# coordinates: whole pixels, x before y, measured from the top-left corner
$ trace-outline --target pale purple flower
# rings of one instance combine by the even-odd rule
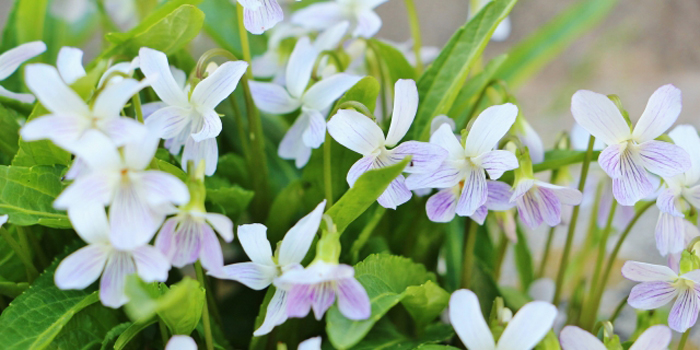
[[[622,275],[629,280],[641,283],[633,287],[628,298],[628,303],[636,309],[647,310],[656,309],[669,303],[675,298],[676,300],[669,315],[668,324],[672,330],[682,333],[695,324],[700,310],[700,274],[700,270],[695,270],[679,275],[667,266],[657,265],[633,261],[627,261],[622,268]]]
[[[351,320],[363,320],[369,318],[371,314],[370,300],[365,289],[354,277],[354,267],[343,264],[331,263],[318,259],[305,269],[294,269],[283,274],[275,284],[287,286],[288,291],[287,313],[289,317],[295,317],[304,318],[312,309],[316,319],[320,320],[337,299],[338,310],[347,318]]]
[[[575,189],[551,184],[531,178],[518,179],[514,186],[512,196],[510,200],[516,204],[520,218],[525,225],[532,229],[536,228],[544,222],[549,226],[557,226],[561,221],[561,215],[562,205],[580,205],[582,198],[581,192]]]
[[[56,66],[60,76],[67,85],[72,84],[87,74],[82,63],[84,53],[81,49],[67,46],[59,49]],[[134,71],[139,65],[139,60],[138,57],[129,62],[120,62],[113,65],[106,69],[98,83],[99,88],[109,79],[108,84],[114,84],[124,80],[122,74],[128,76],[132,76]]]
[[[165,350],[197,350],[198,348],[196,342],[190,336],[184,335],[173,335],[165,346]]]
[[[268,49],[263,55],[255,57],[252,62],[253,74],[257,77],[267,78],[272,77],[272,81],[279,85],[285,85],[285,77],[287,62],[291,54],[286,47],[281,44],[285,41],[289,40],[309,34],[309,30],[289,23],[282,23],[274,28],[268,40]],[[314,48],[320,53],[326,50],[333,50],[338,47],[347,32],[350,22],[344,21],[335,25],[320,33],[313,43]],[[318,66],[329,66],[322,61]],[[324,57],[323,60],[327,61],[329,57]],[[323,78],[328,75],[322,74]],[[333,64],[329,67],[335,67]]]
[[[700,186],[698,182],[700,178],[700,139],[695,128],[690,125],[680,125],[668,133],[673,142],[689,154],[691,166],[685,173],[663,179],[666,185],[657,198],[656,204],[660,211],[656,227],[656,243],[661,255],[665,256],[669,253],[677,253],[684,249],[684,222],[685,212],[692,207],[700,210]]]
[[[563,350],[606,350],[607,346],[595,336],[588,332],[576,326],[567,326],[561,332],[559,337],[561,344]],[[672,339],[672,333],[670,329],[663,325],[656,325],[650,327],[643,332],[628,350],[656,350],[667,349]]]
[[[244,23],[246,30],[252,34],[259,35],[272,28],[278,23],[282,21],[284,17],[284,13],[277,0],[237,0],[240,5],[244,8]]]
[[[333,75],[314,84],[307,90],[319,51],[312,45],[308,37],[302,37],[297,43],[291,55],[286,72],[286,86],[282,86],[275,83],[250,81],[252,95],[257,107],[265,112],[273,114],[287,114],[301,108],[301,113],[285,135],[280,143],[278,151],[279,156],[284,159],[294,159],[297,167],[301,168],[308,162],[312,149],[316,149],[324,142],[326,133],[326,122],[324,114],[334,101],[341,97],[344,93],[359,81],[361,77],[344,73]]]
[[[426,206],[428,215],[431,220],[439,222],[450,222],[456,213],[461,216],[476,216],[477,220],[482,222],[486,215],[486,208],[490,190],[495,190],[490,204],[500,206],[494,210],[506,210],[510,208],[507,199],[501,199],[504,195],[509,197],[509,190],[505,190],[498,182],[492,182],[489,187],[486,177],[487,172],[492,181],[500,178],[504,172],[518,168],[518,161],[514,154],[505,150],[494,150],[500,140],[512,126],[518,113],[518,108],[511,103],[487,108],[476,118],[463,146],[455,136],[449,124],[444,124],[431,136],[430,143],[447,150],[448,156],[437,169],[431,172],[413,174],[405,181],[408,189],[431,188],[440,188],[445,189],[430,198]]]
[[[266,234],[267,228],[261,224],[251,224],[238,226],[238,237],[245,252],[252,262],[235,263],[207,273],[218,278],[235,280],[255,290],[261,290],[266,288],[287,271],[302,269],[301,262],[309,250],[321,222],[326,202],[324,200],[309,214],[300,220],[287,232],[274,256]],[[254,336],[261,336],[269,333],[275,327],[287,321],[287,310],[288,290],[275,282],[276,290],[268,306],[263,324],[254,332]]]
[[[46,45],[41,41],[35,41],[20,45],[5,52],[0,55],[0,81],[4,80],[14,73],[24,62],[46,51]],[[4,87],[0,86],[0,96],[17,100],[24,103],[32,103],[35,101],[35,97],[31,94],[25,93],[17,93],[6,90]]]
[[[124,292],[126,277],[131,274],[136,273],[144,282],[162,282],[166,281],[170,267],[168,260],[160,251],[149,245],[143,244],[134,246],[128,249],[117,249],[110,241],[110,227],[103,207],[100,202],[86,201],[69,209],[69,216],[74,228],[78,234],[88,245],[78,250],[67,257],[57,267],[54,277],[57,287],[61,289],[83,289],[89,286],[101,276],[100,287],[100,299],[105,306],[117,308],[129,301]]]
[[[292,22],[310,29],[319,30],[328,28],[342,21],[349,21],[353,27],[352,34],[355,37],[359,37],[370,38],[378,32],[382,25],[382,21],[374,9],[389,0],[336,0],[316,3],[295,12],[291,19]]]
[[[322,340],[322,339],[319,335],[318,337],[314,337],[306,340],[300,343],[298,347],[298,350],[321,350]]]
[[[84,137],[84,146],[76,151],[78,156],[87,164],[88,172],[80,176],[58,196],[53,205],[58,209],[67,209],[72,223],[89,225],[91,220],[90,216],[83,216],[73,209],[88,201],[104,206],[109,206],[110,238],[113,245],[119,249],[130,249],[141,246],[149,242],[165,219],[166,214],[172,204],[181,205],[189,202],[189,192],[184,183],[173,175],[158,170],[146,170],[156,151],[158,144],[158,138],[148,136],[139,142],[128,143],[119,151],[111,140],[101,133],[93,130],[86,133]]]
[[[173,266],[180,268],[200,260],[203,267],[209,271],[221,268],[224,262],[222,250],[216,234],[217,232],[225,242],[230,243],[234,238],[232,221],[224,215],[216,213],[207,213],[202,209],[194,207],[187,209],[187,205],[179,210],[177,215],[165,221],[156,238],[155,245],[169,260]]]
[[[218,161],[218,146],[216,140],[222,129],[221,117],[215,110],[216,106],[233,92],[248,66],[247,62],[239,61],[229,61],[218,67],[214,72],[197,84],[191,92],[188,87],[183,88],[177,81],[172,72],[165,54],[159,51],[144,47],[139,50],[140,68],[146,78],[153,79],[152,86],[156,93],[167,106],[152,113],[146,120],[146,124],[151,130],[162,138],[167,140],[166,145],[172,154],[178,154],[184,144],[184,150],[181,162],[182,166],[185,171],[189,160],[195,161],[195,167],[203,160],[206,166],[205,174],[211,176],[215,173]]]
[[[525,118],[521,116],[516,121],[512,129],[512,131],[528,149],[533,164],[537,164],[543,162],[545,157],[545,150],[543,142],[537,131],[533,128]]]
[[[613,194],[620,205],[631,206],[654,191],[648,172],[667,178],[683,173],[690,168],[691,163],[688,154],[681,148],[671,143],[654,140],[665,132],[676,120],[681,110],[681,92],[672,85],[665,85],[655,91],[649,100],[645,110],[632,131],[617,107],[607,96],[586,90],[577,91],[572,98],[572,114],[578,123],[597,138],[601,139],[607,146],[599,156],[598,162],[603,169],[613,180]]]
[[[415,117],[418,105],[418,92],[414,80],[399,80],[395,85],[394,107],[390,126],[386,137],[380,127],[368,117],[354,110],[342,109],[328,121],[328,132],[337,142],[363,156],[351,168],[347,175],[347,182],[352,187],[358,178],[367,171],[392,165],[400,162],[407,156],[412,156],[411,164],[404,170],[409,173],[426,173],[437,169],[447,156],[447,152],[439,145],[415,141],[406,141],[397,146],[409,129]],[[378,199],[379,204],[386,208],[394,209],[409,200],[413,194],[406,185],[406,180],[403,175],[399,175]]]
[[[87,133],[92,130],[97,130],[109,137],[116,146],[121,146],[129,142],[142,139],[148,133],[144,126],[134,119],[119,116],[122,110],[130,98],[150,83],[146,80],[140,82],[133,79],[125,79],[106,86],[89,106],[83,99],[64,82],[56,68],[43,64],[31,64],[25,68],[25,81],[30,90],[35,94],[41,103],[50,113],[31,120],[21,130],[21,137],[27,141],[34,141],[44,139],[49,139],[57,145],[76,154],[78,149],[83,148],[82,140]]]
[[[535,301],[525,304],[510,320],[499,338],[496,342],[486,321],[482,315],[480,305],[476,294],[469,290],[461,289],[452,294],[449,305],[449,316],[450,322],[461,341],[470,349],[489,350],[529,350],[535,347],[551,329],[558,310],[550,303],[539,301]]]
[[[683,235],[684,237],[683,246],[687,248],[696,237],[700,237],[700,230],[697,225],[690,222],[690,221],[683,219]],[[682,256],[682,251],[676,253],[669,253],[667,259],[668,266],[675,271],[680,271],[680,263]]]

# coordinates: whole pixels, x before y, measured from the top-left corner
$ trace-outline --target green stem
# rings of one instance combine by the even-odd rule
[[[143,115],[141,102],[140,95],[139,93],[136,93],[132,98],[133,105],[135,113],[136,116],[138,121],[143,124],[144,122],[144,117]]]
[[[465,224],[465,241],[464,256],[463,261],[464,261],[462,281],[462,288],[469,289],[471,280],[474,258],[474,252],[476,243],[478,224],[475,220],[470,220],[470,222]]]
[[[248,141],[246,137],[246,130],[245,126],[243,122],[243,118],[237,102],[235,96],[232,94],[229,98],[230,105],[233,113],[233,118],[236,124],[241,145],[241,150],[245,158],[248,162],[249,152],[249,146]]]
[[[421,56],[421,49],[422,45],[420,25],[415,5],[413,0],[405,0],[405,2],[413,40],[413,48],[416,59],[416,75],[419,76],[422,74],[423,68],[423,64]]]
[[[679,343],[678,350],[683,350],[685,349],[685,345],[689,336],[690,330],[692,329],[688,329],[682,336]]]
[[[250,50],[248,34],[244,24],[244,10],[243,6],[239,3],[237,3],[238,28],[241,44],[243,56],[244,60],[249,64],[248,68],[246,72],[246,78],[253,80],[252,69],[252,58]]]
[[[588,305],[583,310],[580,323],[584,329],[590,329],[595,321],[595,318],[597,314],[597,308],[593,309],[596,303],[595,298],[598,288],[598,283],[603,265],[609,236],[612,229],[612,225],[617,207],[618,204],[616,200],[613,200],[607,220],[606,225],[599,242],[598,251],[592,279],[588,295]]]
[[[389,112],[389,108],[387,98],[387,93],[390,89],[387,85],[387,79],[384,67],[383,67],[379,50],[373,42],[367,39],[366,43],[372,54],[369,58],[373,58],[372,59],[376,66],[378,76],[379,74],[380,94],[380,100],[382,108],[382,112],[383,120],[386,121],[390,119]]]
[[[162,340],[164,345],[168,343],[169,338],[169,334],[166,326],[164,322],[159,318],[158,322],[159,324],[159,328]]]
[[[202,310],[202,320],[204,328],[206,346],[207,350],[214,350],[214,345],[211,327],[211,322],[209,314],[208,305],[207,299],[205,297],[204,304]],[[195,267],[197,278],[202,288],[206,288],[206,284],[205,277],[200,261],[195,262]]]
[[[559,270],[556,281],[555,295],[553,301],[553,305],[558,305],[562,295],[563,282],[568,264],[574,237],[577,221],[580,209],[580,205],[573,207],[571,219],[569,225],[564,249],[559,267]],[[593,147],[595,139],[593,136],[590,136],[586,153],[583,161],[580,178],[578,186],[579,191],[583,193],[591,161],[593,157]]]
[[[22,247],[11,235],[5,228],[0,228],[0,234],[6,241],[25,266],[28,281],[30,285],[39,274],[33,263],[31,258],[27,255],[25,250]],[[21,236],[19,232],[17,234]]]
[[[497,259],[495,263],[494,274],[494,280],[497,281],[500,279],[501,269],[507,251],[508,243],[510,242],[506,235],[502,233],[498,249]]]
[[[39,262],[39,269],[42,270],[48,266],[50,262],[36,235],[32,234],[28,236],[29,240],[35,255]]]
[[[326,131],[325,139],[323,147],[323,157],[324,179],[325,197],[327,202],[326,204],[326,208],[330,208],[333,204],[333,195],[332,172],[332,166],[331,162],[332,152],[332,139],[329,133]]]
[[[538,271],[537,276],[539,277],[543,277],[545,273],[546,268],[553,239],[556,228],[556,226],[550,228],[548,234],[543,254]]]
[[[375,210],[372,216],[367,223],[353,244],[350,250],[350,255],[353,262],[358,261],[360,251],[364,246],[370,237],[372,233],[381,220],[386,211],[384,207],[377,205]]]
[[[601,299],[614,264],[621,249],[622,245],[636,223],[647,210],[656,203],[653,201],[649,201],[636,212],[633,218],[622,233],[609,257],[599,284],[595,294],[592,299],[588,309],[590,309],[592,313],[597,313]]]

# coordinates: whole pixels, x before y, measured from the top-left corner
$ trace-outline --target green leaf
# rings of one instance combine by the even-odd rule
[[[422,349],[429,348],[433,343],[437,343],[448,340],[454,336],[454,331],[450,325],[440,323],[430,324],[418,338],[406,336],[402,333],[387,319],[381,319],[362,341],[352,348],[352,350],[373,350],[377,349],[390,350],[403,350]],[[435,345],[444,350],[445,346]]]
[[[2,342],[3,349],[7,350],[20,349],[43,349],[49,346],[76,313],[99,301],[98,292],[91,288],[84,290],[59,290],[54,283],[54,273],[61,259],[68,254],[63,254],[61,258],[55,260],[37,280],[33,283],[29,289],[15,299],[10,305],[0,316],[0,338]]]
[[[510,87],[517,87],[539,71],[573,43],[577,39],[607,16],[617,4],[617,0],[584,0],[572,6],[564,12],[560,14],[547,24],[541,27],[527,38],[512,49],[507,60],[499,69],[495,75],[499,78],[505,80]]]
[[[79,312],[62,328],[60,332],[45,349],[61,349],[90,350],[98,348],[109,331],[114,327],[119,324],[119,311],[105,307],[97,302],[87,307],[83,310]]]
[[[374,39],[369,39],[369,45],[375,49],[379,55],[381,60],[384,62],[389,74],[389,78],[392,85],[399,79],[416,79],[416,71],[412,65],[407,60],[403,53],[393,46],[387,43]]]
[[[337,103],[337,105],[350,101],[355,101],[363,104],[372,112],[375,110],[377,98],[380,91],[380,87],[378,82],[373,76],[366,76],[355,84],[352,88],[349,89]]]
[[[495,73],[507,59],[507,55],[500,55],[490,61],[482,71],[470,78],[460,91],[448,115],[455,119],[457,129],[460,130],[465,127],[469,121],[470,114],[474,114],[479,100],[485,89],[492,81]]]
[[[527,238],[518,224],[516,231],[518,240],[514,247],[515,255],[515,262],[520,280],[522,290],[527,291],[530,285],[534,280],[534,265],[532,256],[528,245]]]
[[[137,322],[133,323],[122,333],[118,337],[114,344],[114,350],[120,350],[125,348],[134,337],[135,337],[142,331],[149,326],[157,322],[157,318],[150,318],[152,319],[142,322]]]
[[[14,110],[1,105],[0,106],[0,151],[10,157],[14,157],[18,150],[19,132],[20,127],[18,122],[19,114]]]
[[[391,166],[375,170],[368,171],[359,178],[351,189],[348,190],[326,213],[331,217],[339,232],[343,232],[346,228],[375,202],[393,180],[402,173],[411,160],[409,156],[401,162]]]
[[[428,140],[431,119],[438,115],[448,113],[468,75],[471,66],[482,53],[492,34],[498,25],[509,13],[518,0],[496,0],[491,2],[455,33],[438,57],[420,78],[417,84],[421,103],[413,127],[413,140]]]
[[[448,293],[438,285],[432,281],[428,281],[424,284],[419,286],[409,286],[406,290],[405,295],[401,302],[414,319],[419,324],[426,324],[438,317],[447,306],[449,300],[450,294]]]
[[[19,0],[17,5],[16,22],[16,32],[18,43],[24,43],[37,40],[42,40],[48,0]]]
[[[114,348],[113,346],[117,338],[127,330],[132,324],[131,322],[126,322],[119,324],[111,329],[105,336],[103,340],[101,345],[100,350],[110,350]]]
[[[222,209],[224,214],[233,218],[238,218],[248,207],[254,196],[254,192],[234,185],[234,186],[211,189],[207,188],[206,200]]]
[[[546,335],[544,339],[536,346],[534,350],[561,350],[561,349],[558,337],[556,335],[553,331],[549,331]]]
[[[0,214],[8,214],[10,217],[9,221],[16,225],[27,226],[36,224],[56,228],[70,228],[71,226],[66,214],[53,208],[52,203],[62,190],[61,178],[62,168],[46,166],[23,167],[13,166],[0,166],[0,188],[4,189],[0,195]]]
[[[103,53],[99,58],[108,58],[117,54],[124,54],[131,57],[137,56],[140,47],[149,47],[163,52],[167,55],[172,54],[182,48],[194,38],[200,31],[204,22],[204,13],[192,4],[200,1],[171,1],[155,11],[139,25],[125,33],[110,33],[106,35],[107,40],[113,43],[112,47]]]
[[[157,314],[165,323],[173,334],[190,334],[196,327],[200,320],[205,299],[205,291],[196,280],[186,277],[169,288],[163,283],[145,284],[137,276],[133,275],[127,278],[126,293],[130,300],[127,304],[125,310],[131,319],[140,323],[153,317]]]
[[[242,58],[241,51],[242,53],[239,31],[236,3],[229,0],[205,0],[198,6],[205,13],[204,29],[209,36],[215,41],[217,45],[235,54],[237,57]],[[263,53],[267,48],[266,35],[253,35],[246,33],[248,36],[252,55]]]
[[[187,174],[180,168],[164,160],[160,159],[155,159],[151,164],[152,168],[156,170],[160,170],[161,171],[166,172],[177,177],[185,183],[187,179]]]
[[[386,314],[389,310],[400,302],[406,297],[408,288],[412,286],[420,286],[436,279],[433,273],[427,271],[424,266],[413,262],[409,258],[387,255],[372,255],[355,266],[355,277],[363,286],[366,290],[370,299],[372,312],[369,319],[361,321],[353,321],[346,318],[341,314],[337,306],[333,306],[329,311],[326,319],[327,323],[326,328],[331,343],[337,348],[350,348],[362,340],[372,328],[374,324]],[[419,305],[410,303],[414,313],[422,315],[430,314],[429,311],[419,310]],[[412,296],[422,293],[412,289]]]

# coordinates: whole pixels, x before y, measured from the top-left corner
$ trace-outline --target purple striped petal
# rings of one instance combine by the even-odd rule
[[[664,256],[681,252],[685,248],[684,239],[684,219],[681,217],[677,217],[667,213],[661,212],[657,221],[655,232],[656,246],[662,256]]]
[[[671,177],[682,173],[690,169],[691,161],[689,154],[680,147],[671,143],[667,142],[651,140],[643,143],[639,145],[639,150],[643,166],[649,171],[663,177]]]
[[[267,308],[265,318],[262,325],[252,334],[257,337],[270,333],[274,327],[283,323],[287,320],[287,308],[288,292],[282,289],[277,288]]]
[[[368,319],[371,314],[371,309],[370,300],[366,291],[362,285],[354,278],[348,278],[337,281],[338,295],[338,307],[342,314],[349,319],[354,320],[361,320]]]
[[[430,220],[434,222],[450,222],[454,218],[458,199],[459,190],[460,190],[459,186],[448,188],[440,191],[429,198],[426,203],[426,212]]]
[[[158,249],[169,259],[173,266],[180,268],[195,262],[198,258],[200,249],[201,231],[201,224],[200,224],[189,218],[180,219],[176,218],[171,218],[166,221],[157,238],[155,244]]]
[[[485,204],[487,199],[487,186],[486,177],[483,169],[479,168],[472,168],[467,177],[464,184],[460,198],[457,205],[456,211],[459,216],[471,216],[477,209]]]
[[[136,248],[131,252],[136,266],[136,270],[140,278],[145,282],[153,282],[157,281],[164,282],[168,279],[168,271],[170,270],[171,266],[167,258],[157,249],[149,245]]]
[[[643,142],[655,139],[662,134],[675,123],[681,111],[682,106],[681,97],[681,91],[671,84],[667,84],[656,90],[649,99],[646,107],[635,127],[632,134],[638,142]]]
[[[405,183],[405,179],[403,175],[399,175],[396,179],[391,182],[388,187],[377,200],[379,204],[386,208],[391,209],[396,209],[400,205],[406,203],[412,197],[412,192],[407,188]]]
[[[408,141],[402,143],[397,147],[389,151],[391,159],[392,159],[396,162],[400,162],[407,156],[413,156],[409,165],[405,168],[405,172],[412,173],[425,173],[433,171],[439,168],[448,155],[447,151],[441,147],[430,143],[415,141]]]
[[[633,287],[628,298],[628,303],[636,309],[649,310],[655,309],[667,304],[679,293],[672,283],[663,281],[654,281],[652,282],[643,282]]]
[[[500,150],[494,150],[486,153],[478,157],[476,161],[478,163],[488,172],[490,179],[495,180],[501,177],[504,172],[518,168],[518,161],[514,154],[508,151]]]
[[[542,187],[538,187],[539,201],[538,201],[540,205],[543,219],[548,225],[552,227],[558,225],[561,221],[561,201],[556,195],[554,191],[550,189]]]
[[[222,269],[224,262],[223,255],[219,239],[211,227],[205,223],[200,224],[201,229],[200,244],[199,259],[204,268],[209,271],[216,271]]]
[[[62,260],[55,272],[54,279],[56,286],[60,289],[83,289],[87,287],[97,280],[102,273],[109,255],[110,247],[103,244],[91,244],[78,250]]]
[[[292,286],[288,293],[287,310],[287,316],[295,318],[303,318],[310,312],[313,300],[314,289],[315,285],[300,284]]]
[[[677,332],[682,333],[695,324],[697,320],[700,309],[698,293],[694,288],[687,288],[679,293],[678,297],[672,308],[668,319],[669,327]]]
[[[327,282],[318,284],[312,286],[312,307],[314,315],[317,320],[321,320],[326,311],[330,308],[334,302],[336,297],[335,290],[331,282]]]
[[[302,138],[305,145],[313,149],[319,148],[325,140],[326,130],[326,121],[319,111],[313,110],[305,109],[303,114],[306,114],[308,119],[307,126],[302,135]]]
[[[218,145],[216,139],[207,139],[200,142],[195,142],[192,137],[188,137],[185,143],[181,161],[183,170],[186,170],[187,164],[191,159],[195,164],[195,169],[201,161],[205,161],[205,175],[209,176],[213,175],[216,171],[218,163]]]
[[[596,337],[580,328],[575,326],[566,326],[561,332],[559,337],[561,344],[562,350],[605,350],[607,349],[603,343]]]
[[[488,194],[486,203],[486,207],[490,210],[497,211],[505,211],[510,209],[516,206],[509,200],[512,195],[511,186],[503,182],[497,181],[487,181]]]
[[[646,171],[629,149],[620,156],[620,178],[613,178],[613,195],[622,206],[632,206],[638,201],[650,195],[654,189]]]
[[[666,325],[656,325],[650,327],[641,334],[630,348],[629,350],[648,350],[667,349],[669,346],[672,339],[672,332]]]
[[[598,158],[598,162],[602,169],[612,178],[619,178],[621,175],[621,171],[620,167],[621,163],[621,156],[625,150],[626,144],[612,144],[605,148],[600,154]]]
[[[537,197],[529,191],[524,194],[524,195],[516,199],[516,204],[520,218],[527,227],[531,229],[537,228],[543,221],[543,215],[541,210],[539,201]]]
[[[225,266],[218,270],[210,271],[207,273],[219,279],[227,279],[237,281],[254,290],[262,290],[268,287],[276,276],[277,272],[275,266],[266,265],[250,262],[245,262],[243,263],[237,263]]]
[[[469,217],[478,223],[479,225],[483,225],[488,214],[488,209],[486,205],[480,207]]]
[[[667,188],[660,192],[658,196],[656,201],[656,205],[659,209],[661,211],[668,214],[679,217],[683,217],[684,215],[679,209],[679,197],[672,188]]]
[[[285,114],[290,113],[298,109],[301,105],[301,101],[291,96],[284,87],[274,83],[250,81],[249,83],[252,96],[257,107],[264,112],[272,114]]]
[[[130,253],[124,252],[114,252],[108,259],[100,284],[100,299],[105,306],[117,308],[128,302],[128,298],[124,292],[126,277],[136,271],[136,267]]]
[[[660,281],[673,282],[679,277],[673,270],[666,266],[633,261],[627,261],[623,266],[621,270],[622,275],[627,279],[638,282],[645,282]]]
[[[245,28],[252,34],[258,35],[263,33],[273,27],[284,18],[284,14],[277,0],[258,0],[262,4],[255,8],[245,8],[244,13],[244,20]]]
[[[354,186],[355,183],[360,176],[366,172],[372,169],[377,156],[371,155],[362,158],[353,164],[348,173],[346,179],[350,187]]]
[[[451,163],[445,162],[438,169],[431,173],[419,174],[410,174],[406,181],[406,184],[409,189],[436,188],[448,188],[456,185],[465,178],[465,172],[461,169],[453,166]]]

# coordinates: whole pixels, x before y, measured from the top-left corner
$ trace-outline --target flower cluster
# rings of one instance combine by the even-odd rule
[[[18,69],[28,92],[0,87],[0,103],[23,117],[2,116],[0,123],[17,136],[9,146],[0,141],[0,153],[14,152],[14,158],[1,157],[0,234],[27,269],[28,283],[39,274],[32,261],[46,259],[21,226],[71,227],[85,245],[67,254],[50,275],[58,289],[87,289],[98,280],[101,305],[124,309],[137,329],[160,320],[161,349],[196,349],[200,342],[214,349],[212,323],[221,328],[214,290],[238,296],[267,292],[253,336],[286,348],[286,334],[305,327],[317,333],[317,322],[327,318],[326,332],[331,345],[338,348],[373,347],[388,344],[449,342],[449,337],[435,321],[441,313],[465,348],[482,350],[577,349],[665,349],[672,342],[672,331],[684,333],[683,345],[700,312],[700,231],[697,226],[700,197],[700,137],[692,125],[673,126],[681,113],[681,91],[670,83],[654,91],[637,123],[633,123],[618,97],[579,89],[570,100],[575,129],[561,134],[549,152],[508,87],[508,81],[481,64],[480,49],[490,40],[506,40],[511,28],[507,15],[515,1],[471,1],[468,24],[443,52],[420,46],[420,36],[405,45],[374,39],[383,24],[375,9],[388,0],[318,0],[293,12],[286,23],[279,0],[238,0],[227,7],[238,14],[240,39],[234,45],[218,36],[215,41],[241,49],[243,61],[224,49],[211,49],[195,61],[184,48],[191,28],[203,27],[198,7],[168,2],[132,32],[107,35],[112,46],[92,62],[83,64],[83,50],[73,47],[50,47],[40,40],[23,44],[0,54],[0,80],[12,81]],[[659,211],[655,231],[656,247],[669,266],[627,260],[620,275],[638,283],[624,300],[636,310],[654,310],[673,302],[666,326],[657,313],[638,313],[638,328],[624,347],[611,326],[625,302],[609,320],[599,318],[600,301],[622,245],[641,215],[655,203]],[[121,27],[150,5],[107,1],[97,6],[107,26]],[[189,273],[188,265],[194,265],[199,296],[190,309],[173,303],[179,289],[164,284]],[[569,228],[556,282],[536,278],[545,277],[556,229]],[[93,10],[91,1],[76,0],[69,12],[59,0],[50,17],[74,24]],[[587,237],[579,254],[571,259],[580,208],[594,206]],[[549,229],[539,271],[535,272],[527,238],[543,225]],[[520,289],[505,286],[500,278],[510,244],[514,245]],[[306,330],[290,338],[302,350],[321,349],[323,338]],[[0,277],[0,294],[15,298],[27,285]],[[133,317],[131,307],[140,308],[136,287],[149,288],[145,319]],[[252,58],[248,40],[267,33],[267,50]],[[407,1],[412,28],[419,32],[413,1]],[[620,230],[618,245],[608,254],[608,237]],[[569,281],[577,287],[570,300],[561,303]],[[38,174],[36,178],[11,178],[12,170]],[[174,22],[186,29],[176,35],[163,31]],[[574,188],[574,164],[581,163],[578,186]],[[80,302],[61,323],[62,328],[84,303]],[[43,63],[24,63],[46,52]],[[282,325],[294,317],[308,323]],[[131,288],[131,274],[144,283]],[[598,248],[595,267],[587,258]],[[173,316],[190,328],[168,323]],[[470,46],[469,58],[455,52]],[[197,310],[194,317],[176,308]],[[589,266],[594,269],[592,279],[584,275]],[[207,22],[207,32],[220,30]],[[55,66],[46,61],[56,53]],[[50,198],[34,206],[35,198]],[[412,317],[395,325],[394,319]],[[397,250],[412,259],[395,256]]]

